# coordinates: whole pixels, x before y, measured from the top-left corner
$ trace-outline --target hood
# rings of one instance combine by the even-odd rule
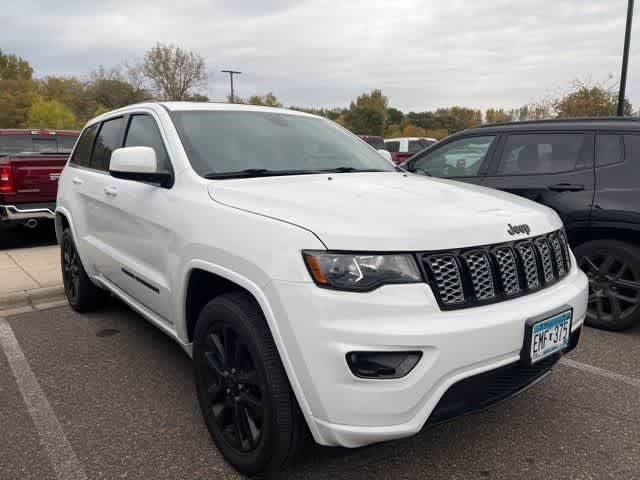
[[[508,225],[528,224],[531,236],[546,233],[562,226],[561,221],[553,210],[517,196],[478,186],[447,180],[408,174],[385,172],[368,173],[324,174],[225,180],[213,182],[208,187],[209,195],[218,203],[292,223],[314,232],[328,249],[363,251],[425,251],[483,245],[524,238],[526,234],[513,236],[507,233]]]

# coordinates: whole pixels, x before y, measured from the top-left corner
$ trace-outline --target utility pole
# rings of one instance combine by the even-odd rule
[[[627,75],[630,39],[633,15],[634,0],[628,0],[628,5],[625,37],[623,54],[622,69],[620,83],[618,103],[617,114],[619,116],[623,116],[624,114],[625,95]]]
[[[230,95],[231,103],[235,103],[234,88],[234,77],[233,79],[234,74],[241,74],[243,73],[239,71],[227,70],[221,70],[222,73],[228,73],[230,77],[230,87],[231,93]],[[632,1],[634,0],[629,0]]]

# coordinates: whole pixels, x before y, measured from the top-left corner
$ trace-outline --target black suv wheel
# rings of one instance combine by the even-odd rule
[[[574,251],[579,265],[589,278],[589,303],[586,324],[593,327],[611,330],[622,330],[630,327],[640,321],[640,248],[624,242],[612,240],[596,240],[579,245]]]
[[[195,329],[193,349],[194,371],[198,399],[206,424],[215,444],[229,462],[242,473],[252,475],[265,470],[279,469],[291,462],[302,446],[306,426],[303,419],[262,312],[251,296],[243,292],[234,292],[221,295],[208,303],[202,310]]]

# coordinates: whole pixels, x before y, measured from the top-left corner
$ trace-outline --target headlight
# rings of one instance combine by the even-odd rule
[[[359,254],[335,253],[320,251],[304,251],[303,256],[308,269],[316,284],[323,287],[340,290],[361,291],[369,291],[385,284],[398,284],[423,282],[422,277],[413,257],[408,254]]]

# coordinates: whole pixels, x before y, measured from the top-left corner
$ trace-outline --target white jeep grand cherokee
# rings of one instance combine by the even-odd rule
[[[587,308],[587,281],[568,248],[560,219],[552,210],[509,194],[445,180],[414,176],[397,169],[358,138],[325,118],[279,109],[208,103],[154,103],[134,105],[105,114],[88,122],[61,177],[56,212],[65,290],[71,307],[81,312],[96,308],[110,291],[180,344],[193,359],[196,388],[204,419],[216,445],[235,468],[249,474],[282,466],[293,457],[308,430],[319,444],[352,447],[413,435],[429,424],[482,409],[521,391],[546,376],[562,354],[576,346]]]

